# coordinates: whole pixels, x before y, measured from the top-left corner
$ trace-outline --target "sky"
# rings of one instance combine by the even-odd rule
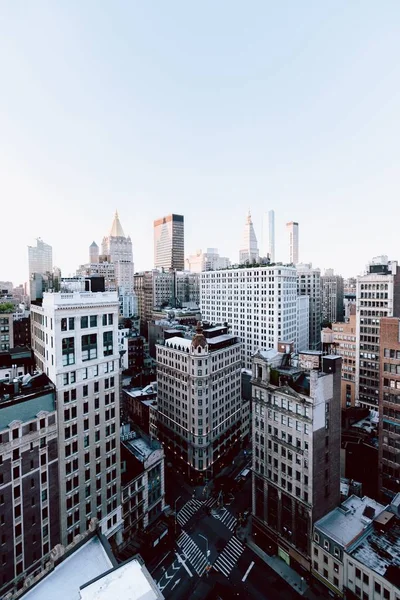
[[[400,4],[398,0],[270,1],[204,0],[200,3],[174,0],[163,1],[45,0],[2,0],[0,10],[0,279],[21,283],[27,280],[27,248],[38,236],[53,246],[54,262],[67,276],[88,260],[88,248],[93,239],[99,244],[110,228],[116,208],[126,234],[132,237],[135,271],[153,267],[153,220],[173,212],[185,216],[185,255],[213,246],[236,263],[247,212],[249,208],[261,247],[263,213],[275,209],[276,259],[285,262],[289,256],[285,222],[293,220],[300,222],[300,259],[322,269],[333,268],[345,277],[360,274],[371,257],[382,254],[400,260],[399,236],[400,136]]]

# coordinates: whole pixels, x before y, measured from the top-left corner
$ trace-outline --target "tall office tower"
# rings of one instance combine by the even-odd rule
[[[379,256],[374,258],[367,267],[365,274],[357,278],[356,299],[356,331],[357,341],[356,364],[356,401],[361,406],[377,410],[379,396],[380,378],[380,318],[385,317],[400,317],[400,269],[396,261],[388,261],[387,256]]]
[[[242,344],[242,353],[243,367],[250,368],[253,354],[260,348],[277,348],[280,340],[296,343],[297,331],[297,281],[296,270],[293,266],[275,266],[249,267],[200,273],[200,308],[204,321],[216,323],[229,323],[233,334],[240,337]]]
[[[204,331],[199,322],[193,339],[173,337],[156,346],[157,367],[159,435],[167,452],[172,456],[179,457],[183,468],[189,476],[208,475],[213,477],[225,455],[240,442],[241,410],[241,345],[236,335],[229,335],[226,327],[216,327]]]
[[[250,210],[247,216],[245,225],[243,233],[242,241],[239,253],[239,264],[246,264],[250,265],[259,262],[259,252],[257,240],[251,218]]]
[[[311,566],[311,551],[312,529],[314,522],[338,506],[340,500],[341,372],[341,358],[336,356],[322,356],[314,352],[299,354],[298,365],[292,359],[290,348],[286,348],[284,353],[273,351],[259,352],[254,356],[252,369],[253,405],[252,428],[253,434],[253,538],[260,547],[274,552],[289,564],[300,566],[309,573]]]
[[[185,266],[184,253],[184,217],[181,215],[172,214],[154,221],[154,264],[155,268],[162,268],[168,270],[170,269],[183,271]]]
[[[196,254],[192,255],[185,261],[187,269],[188,270],[194,273],[199,273],[203,271],[207,271],[225,269],[231,266],[231,261],[226,257],[220,257],[217,248],[207,248],[206,252],[203,252],[197,249]]]
[[[296,348],[298,352],[305,351],[309,350],[309,296],[297,296],[297,318],[296,341]]]
[[[53,269],[52,254],[52,247],[44,242],[41,238],[36,238],[36,246],[28,246],[28,253],[29,275],[29,279],[35,273],[42,274],[51,273]]]
[[[120,501],[119,384],[118,321],[118,295],[114,292],[81,292],[81,282],[77,280],[62,284],[62,293],[45,293],[41,307],[31,304],[32,343],[37,367],[49,377],[56,387],[57,395],[58,445],[60,492],[60,529],[61,543],[65,546],[71,542],[75,536],[87,530],[91,519],[96,518],[100,521],[101,530],[109,539],[120,536],[122,521]]]
[[[296,222],[289,222],[286,226],[288,236],[289,250],[289,264],[297,265],[299,262],[299,224]]]
[[[322,314],[322,321],[331,323],[336,322],[340,322],[344,320],[344,285],[343,278],[339,275],[334,275],[333,269],[328,269],[322,277],[321,275],[321,292]]]
[[[267,212],[269,213],[264,213],[263,226],[263,256],[265,257],[269,256],[271,264],[275,263],[275,214],[273,209]]]
[[[131,238],[125,236],[123,229],[119,220],[118,212],[116,211],[111,229],[109,235],[103,238],[102,245],[102,254],[110,257],[108,261],[114,263],[116,283],[117,287],[123,287],[125,292],[129,294],[133,292],[133,277],[134,269]]]
[[[400,319],[383,317],[380,322],[380,369],[379,418],[379,489],[385,502],[390,502],[400,490]]]
[[[312,269],[312,263],[307,264],[298,264],[296,268],[298,281],[298,296],[304,295],[309,296],[309,350],[319,350],[321,346],[321,292],[320,269]]]
[[[91,264],[95,264],[99,262],[99,248],[95,241],[93,241],[89,248],[89,263]]]
[[[34,376],[17,377],[10,381],[0,383],[0,530],[1,546],[0,597],[4,598],[22,588],[24,579],[42,569],[49,559],[51,550],[60,542],[58,460],[57,439],[56,404],[54,387],[46,376],[42,374]]]

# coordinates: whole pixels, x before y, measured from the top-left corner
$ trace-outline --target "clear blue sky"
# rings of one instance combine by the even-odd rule
[[[332,267],[346,276],[359,273],[371,256],[386,253],[393,259],[400,259],[399,229],[400,131],[400,1],[233,1],[77,1],[5,0],[0,3],[0,256],[0,280],[25,281],[27,277],[27,246],[40,236],[54,247],[54,260],[66,275],[87,260],[88,247],[94,238],[100,246],[102,236],[109,230],[116,207],[123,227],[132,237],[137,271],[153,265],[153,219],[174,212],[185,214],[186,254],[211,245],[236,261],[247,210],[251,210],[260,244],[262,213],[274,207],[276,214],[277,259],[286,260],[285,222],[292,219],[300,222],[300,259],[325,269]]]

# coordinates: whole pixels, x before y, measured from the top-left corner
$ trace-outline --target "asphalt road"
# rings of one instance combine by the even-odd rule
[[[299,595],[251,550],[239,541],[234,534],[237,514],[251,507],[251,483],[250,479],[245,482],[239,491],[235,493],[231,503],[222,510],[215,510],[217,506],[214,499],[202,494],[202,488],[194,489],[187,485],[179,473],[172,469],[167,470],[167,501],[173,509],[176,498],[180,497],[177,503],[177,512],[183,510],[189,517],[182,527],[178,526],[176,547],[168,554],[152,573],[153,577],[159,584],[165,597],[169,600],[203,600],[215,585],[219,583],[224,586],[226,597],[230,600],[234,598],[259,600],[259,598],[293,600],[298,599]],[[195,493],[198,501],[207,502],[214,509],[216,516],[208,514],[203,507],[197,508],[197,503],[189,502]],[[207,550],[209,551],[208,562],[211,568],[207,571]],[[193,514],[187,511],[192,506]]]

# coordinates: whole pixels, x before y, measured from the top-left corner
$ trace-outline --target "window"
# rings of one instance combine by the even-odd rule
[[[327,569],[323,569],[323,574],[324,578],[326,578],[327,580],[328,576],[328,571]]]
[[[97,334],[86,335],[82,336],[82,360],[84,361],[91,360],[97,358]]]
[[[355,575],[356,579],[361,579],[361,570],[358,568],[356,568],[355,571]]]
[[[90,318],[90,327],[97,327],[97,316],[95,315],[91,315]]]
[[[326,554],[323,555],[323,560],[324,564],[328,564],[328,556],[327,558]]]
[[[369,576],[365,573],[363,573],[363,583],[367,585],[369,585]]]
[[[105,331],[107,332],[103,332],[103,348],[104,356],[108,356],[113,354],[113,332],[111,331]]]
[[[374,589],[377,594],[381,594],[381,586],[376,580],[375,582]]]
[[[339,573],[339,565],[336,563],[334,563],[334,569],[335,573]]]
[[[318,543],[319,543],[319,535],[318,533],[314,533],[314,541]]]
[[[82,316],[81,319],[81,328],[88,328],[88,316]]]
[[[75,349],[75,341],[73,337],[69,338],[62,338],[62,362],[63,366],[71,365],[75,363],[75,357],[74,353]]]
[[[324,548],[328,550],[329,550],[330,546],[329,542],[326,540],[324,542]]]
[[[337,589],[339,586],[339,579],[336,577],[334,577],[333,580],[334,585]]]
[[[383,596],[385,600],[390,600],[390,591],[388,589],[384,588],[383,589]]]

